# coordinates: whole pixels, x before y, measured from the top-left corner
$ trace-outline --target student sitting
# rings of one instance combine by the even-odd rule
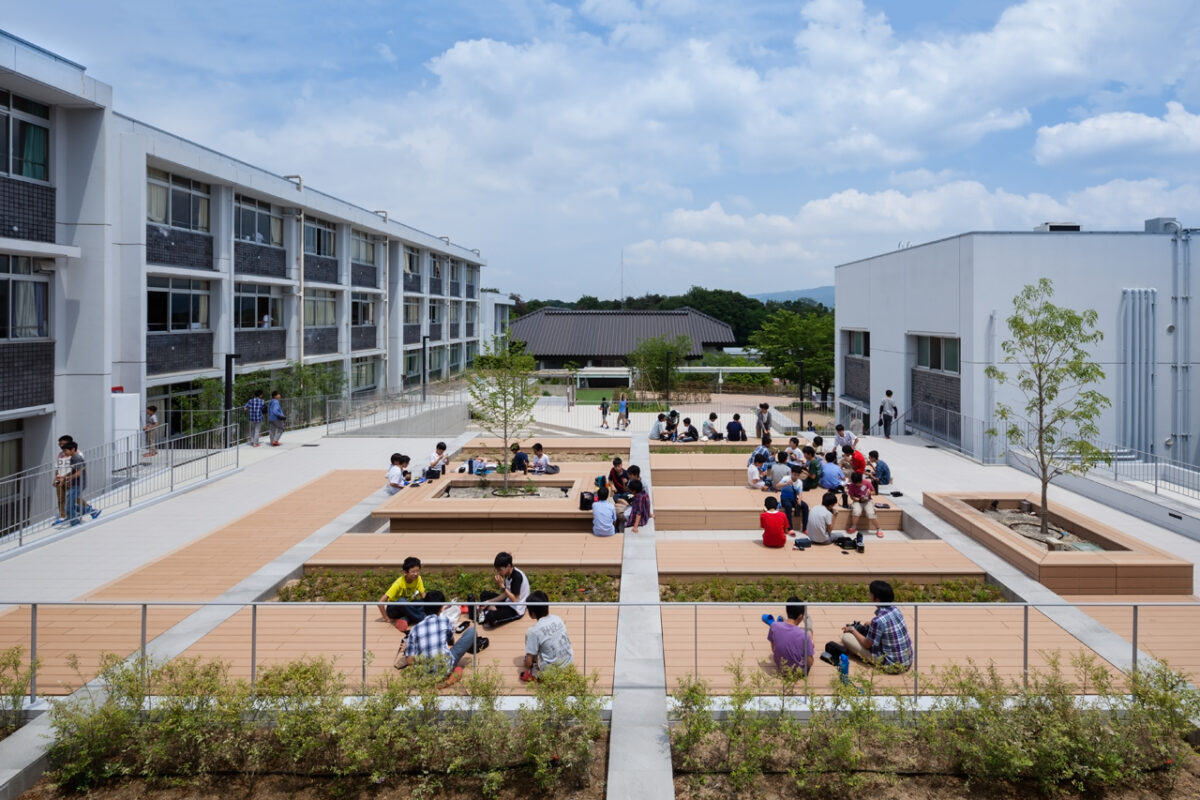
[[[514,442],[510,447],[513,456],[510,465],[510,472],[514,474],[518,472],[524,474],[528,472],[529,466],[529,457],[521,449],[519,443]]]
[[[864,472],[867,463],[866,458],[858,451],[848,445],[842,447],[842,457],[841,464],[843,471],[848,474],[854,472]]]
[[[875,524],[876,537],[883,538],[883,533],[878,524],[872,499],[874,492],[872,485],[865,481],[861,472],[854,472],[851,476],[850,483],[847,490],[850,500],[851,523],[847,530],[847,535],[855,535],[855,526],[861,515],[865,514],[870,522]]]
[[[714,412],[709,414],[708,418],[702,425],[701,433],[703,438],[706,438],[711,441],[719,441],[723,439],[723,434],[720,433],[717,426],[717,414]]]
[[[818,487],[821,478],[823,474],[823,460],[817,456],[814,448],[810,445],[803,448],[805,463],[802,488],[803,491],[809,491]]]
[[[791,481],[791,468],[789,464],[786,452],[781,451],[775,455],[775,462],[770,464],[768,473],[765,477],[772,489],[779,491]]]
[[[730,422],[726,424],[727,439],[732,442],[743,441],[747,441],[747,434],[740,420],[740,414],[735,413]]]
[[[806,535],[813,545],[821,545],[836,544],[843,540],[852,541],[848,537],[833,530],[833,512],[838,500],[837,495],[832,492],[826,492],[822,497],[821,506],[813,510],[809,515],[805,531]]]
[[[629,489],[634,494],[626,513],[628,526],[633,533],[638,533],[641,525],[647,524],[649,520],[653,518],[649,495],[640,479],[630,478]],[[631,475],[634,467],[630,466]]]
[[[817,435],[812,438],[811,445],[817,455],[823,458],[825,453],[823,443],[823,436]]]
[[[557,474],[560,469],[556,466],[551,464],[549,455],[544,452],[543,446],[539,443],[535,443],[532,448],[533,452],[533,458],[530,471],[535,474]]]
[[[666,431],[666,414],[660,412],[649,433],[648,439],[652,441],[666,441],[670,438]]]
[[[677,441],[679,433],[678,431],[679,425],[679,416],[677,410],[672,410],[667,416],[664,431],[668,440],[673,441]]]
[[[769,463],[774,459],[770,448],[772,439],[768,436],[764,436],[761,440],[760,445],[755,448],[750,455],[747,463],[753,463],[754,458],[758,455],[764,455]]]
[[[544,670],[550,667],[563,667],[573,663],[573,651],[563,620],[549,612],[547,595],[542,591],[530,593],[528,607],[529,616],[536,622],[525,633],[525,653],[522,672],[519,677],[524,682],[536,680]]]
[[[609,490],[605,485],[598,489],[592,506],[593,520],[593,535],[604,537],[611,536],[622,531],[624,520],[618,517],[614,504],[609,501]]]
[[[410,460],[408,456],[398,453],[393,453],[390,458],[390,466],[386,474],[386,482],[385,489],[390,496],[399,492],[403,487],[408,485],[409,481],[405,476]]]
[[[513,557],[508,552],[500,552],[494,559],[495,579],[499,592],[486,591],[481,592],[479,598],[481,602],[496,601],[511,603],[511,605],[495,606],[481,606],[482,613],[482,623],[485,628],[493,628],[517,619],[525,614],[527,600],[530,590],[528,580],[524,573],[513,565]]]
[[[622,466],[623,462],[620,457],[615,457],[612,461],[612,465],[608,477],[608,483],[612,490],[613,497],[616,498],[628,494],[627,484],[629,479],[629,474]]]
[[[453,639],[454,631],[453,623],[441,613],[447,604],[444,594],[437,590],[431,590],[425,598],[430,605],[429,614],[411,630],[404,647],[404,659],[397,667],[421,664],[435,674],[445,675],[446,679],[438,688],[444,688],[457,682],[462,674],[461,659],[469,652],[477,652],[487,648],[488,639],[480,637],[477,641],[475,627],[468,627],[455,643]]]
[[[835,434],[833,447],[838,450],[846,445],[856,448],[858,441],[858,437],[851,431],[847,431],[842,424],[835,425]]]
[[[830,491],[841,493],[843,507],[848,507],[845,492],[845,474],[837,463],[834,453],[830,452],[826,454],[821,477],[818,483],[820,487]]]
[[[766,455],[760,453],[753,456],[752,463],[747,466],[747,483],[749,488],[762,491],[769,491],[770,488],[764,478],[763,473],[767,463],[767,459]]]
[[[679,432],[678,439],[679,442],[694,442],[699,440],[699,434],[694,425],[692,425],[690,418],[684,418],[682,428]]]
[[[772,548],[782,548],[786,545],[788,532],[792,532],[785,515],[778,510],[778,502],[774,496],[768,496],[764,501],[764,510],[760,515],[760,525],[762,529],[762,540],[765,547]]]
[[[872,473],[871,483],[877,491],[882,486],[891,485],[892,481],[890,470],[886,462],[882,461],[879,457],[878,451],[872,449],[868,454],[868,467]]]
[[[786,619],[782,618],[769,622],[768,640],[771,645],[772,657],[777,668],[782,668],[800,669],[806,676],[814,663],[814,644],[805,627],[804,620],[806,609],[798,597],[790,596],[785,607]],[[762,618],[767,622],[772,615],[767,614]]]
[[[802,465],[804,462],[803,455],[803,451],[798,437],[792,436],[789,440],[789,445],[784,451],[787,457],[787,463],[794,465]]]
[[[434,453],[430,455],[426,474],[438,476],[445,473],[450,459],[446,453],[447,447],[446,442],[437,442]]]
[[[402,633],[426,617],[425,605],[417,603],[425,597],[425,588],[420,574],[421,562],[418,557],[408,556],[402,564],[402,573],[378,601],[381,620],[391,620],[396,628]]]

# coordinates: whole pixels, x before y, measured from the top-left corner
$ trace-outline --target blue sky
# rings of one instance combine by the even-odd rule
[[[171,3],[43,1],[5,8],[3,28],[87,66],[90,75],[113,85],[117,110],[280,173],[303,173],[306,183],[482,252],[489,262],[482,284],[532,297],[618,296],[622,250],[627,294],[684,292],[691,284],[754,293],[829,284],[838,263],[969,230],[1027,230],[1045,221],[1076,221],[1091,230],[1140,230],[1145,217],[1174,216],[1189,226],[1200,222],[1200,1],[1055,0],[948,2],[604,0],[564,3],[525,0],[394,2],[383,0]]]

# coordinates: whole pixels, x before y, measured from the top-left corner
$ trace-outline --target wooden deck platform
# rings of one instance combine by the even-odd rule
[[[770,494],[741,486],[717,486],[659,487],[656,483],[652,493],[652,505],[656,530],[758,530],[764,499]],[[878,524],[885,530],[902,530],[902,513],[898,508],[876,509]],[[835,511],[834,525],[837,530],[845,530],[849,522],[849,510],[839,508]],[[803,496],[810,507],[819,505],[823,490],[805,492]],[[866,531],[872,530],[865,516],[859,520],[859,527]]]
[[[425,570],[453,568],[491,569],[495,554],[502,551],[512,553],[519,566],[555,570],[577,570],[619,575],[622,559],[623,534],[599,538],[589,533],[567,532],[552,535],[497,532],[493,533],[460,533],[383,535],[375,534],[345,534],[307,560],[305,570],[327,569],[353,571],[369,569],[400,570],[403,560],[410,555],[419,557]]]
[[[986,572],[946,543],[939,540],[911,541],[880,541],[867,538],[865,553],[847,552],[835,546],[814,546],[803,551],[792,548],[770,549],[763,546],[758,536],[742,541],[696,541],[664,540],[656,542],[659,574],[664,577],[701,579],[717,576],[737,577],[752,580],[757,577],[784,576],[795,579],[847,583],[866,583],[876,579],[890,580],[901,579],[913,583],[936,583],[948,580],[985,581]]]

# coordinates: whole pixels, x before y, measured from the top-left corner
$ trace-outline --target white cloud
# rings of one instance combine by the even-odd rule
[[[1143,155],[1190,155],[1200,153],[1200,115],[1190,114],[1180,102],[1170,101],[1164,116],[1160,118],[1132,112],[1112,112],[1098,115],[1081,121],[1042,127],[1038,131],[1034,153],[1038,163],[1049,164],[1072,159],[1081,159],[1114,152],[1140,150]]]
[[[394,63],[398,60],[396,55],[393,51],[390,46],[385,43],[380,43],[375,46],[376,51],[381,58],[388,63]]]

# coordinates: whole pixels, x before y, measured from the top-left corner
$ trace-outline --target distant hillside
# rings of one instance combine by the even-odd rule
[[[832,308],[834,304],[835,287],[830,285],[817,287],[809,289],[766,293],[749,295],[753,298],[765,302],[772,300],[781,302],[803,298],[811,299],[828,307]]]

